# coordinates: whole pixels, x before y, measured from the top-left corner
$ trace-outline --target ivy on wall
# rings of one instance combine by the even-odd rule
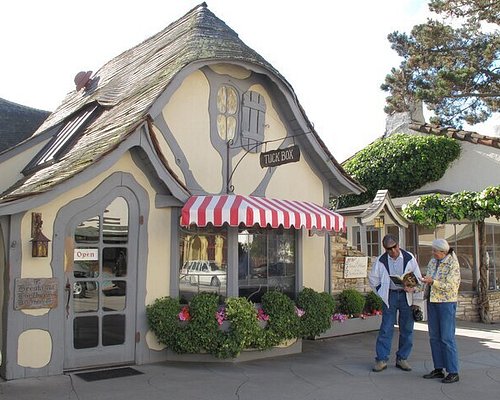
[[[445,223],[451,220],[459,220],[482,221],[486,218],[492,216],[500,220],[500,186],[490,186],[479,192],[465,191],[455,193],[449,196],[443,196],[439,194],[434,194],[424,195],[411,203],[403,206],[402,212],[405,217],[419,225],[430,227]]]
[[[360,195],[349,195],[339,197],[337,208],[342,208],[371,202],[379,189],[388,189],[392,197],[400,197],[408,195],[425,184],[440,179],[444,174],[450,164],[459,157],[461,148],[459,143],[451,138],[440,136],[421,136],[406,134],[394,134],[387,138],[377,140],[343,163],[343,168],[368,190]]]

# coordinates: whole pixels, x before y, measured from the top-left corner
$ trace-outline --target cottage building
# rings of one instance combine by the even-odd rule
[[[275,68],[241,41],[236,33],[202,4],[154,36],[109,61],[95,73],[84,71],[75,78],[76,87],[28,140],[1,155],[0,200],[0,347],[2,355],[1,376],[7,379],[60,374],[68,370],[126,363],[135,364],[164,360],[167,354],[147,327],[145,307],[159,297],[172,296],[188,300],[199,291],[213,291],[224,296],[244,296],[256,301],[268,290],[276,287],[293,297],[303,287],[329,291],[330,279],[329,234],[344,230],[344,218],[326,208],[331,197],[364,190],[338,164],[319,137],[301,107],[290,84]]]

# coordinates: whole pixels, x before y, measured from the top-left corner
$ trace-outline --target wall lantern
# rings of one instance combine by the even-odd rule
[[[384,218],[383,216],[379,216],[374,218],[374,227],[378,229],[380,229],[384,228]]]
[[[32,257],[48,257],[48,244],[50,241],[41,231],[43,223],[41,213],[32,213],[32,240],[31,238],[32,246]]]

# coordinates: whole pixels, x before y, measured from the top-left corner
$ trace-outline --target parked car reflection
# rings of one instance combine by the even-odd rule
[[[226,270],[219,267],[214,261],[204,260],[193,260],[185,262],[180,271],[180,277],[181,281],[186,281],[193,285],[209,285],[218,287],[226,284]]]

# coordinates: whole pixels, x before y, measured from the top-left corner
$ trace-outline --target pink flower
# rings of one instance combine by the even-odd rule
[[[184,321],[188,321],[192,318],[191,317],[189,313],[189,307],[187,306],[183,306],[178,316],[179,320]]]
[[[266,314],[262,308],[259,308],[257,312],[257,316],[258,320],[263,321],[268,321],[269,319],[269,315]]]
[[[332,321],[338,321],[342,323],[349,318],[348,317],[346,314],[337,313],[332,316]]]
[[[295,306],[295,311],[296,315],[300,318],[301,317],[305,314],[305,311],[304,310],[299,308]]]
[[[222,325],[224,320],[226,320],[226,315],[224,307],[221,307],[215,314],[215,315],[218,325]]]

